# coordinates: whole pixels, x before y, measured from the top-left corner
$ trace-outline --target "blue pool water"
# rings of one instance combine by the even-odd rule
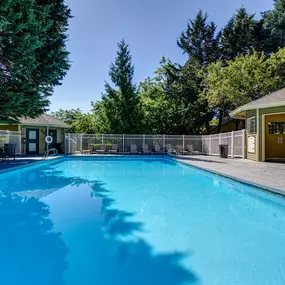
[[[163,158],[151,159],[109,159],[105,160],[75,158],[24,169],[0,175],[0,284],[7,285],[153,285],[285,285],[285,199],[271,195],[251,187],[228,180]]]

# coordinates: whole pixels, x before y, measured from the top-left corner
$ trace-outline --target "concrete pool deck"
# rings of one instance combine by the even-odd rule
[[[218,157],[206,156],[199,156],[180,156],[176,157],[177,161],[197,167],[204,170],[208,171],[241,181],[246,183],[253,184],[266,190],[272,191],[285,197],[285,163],[257,162],[252,161],[244,159],[223,159]]]

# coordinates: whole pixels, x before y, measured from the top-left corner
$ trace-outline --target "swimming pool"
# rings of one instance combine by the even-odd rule
[[[271,195],[249,186],[207,173],[162,157],[154,158],[113,158],[105,159],[80,157],[61,160],[44,165],[34,166],[0,175],[1,194],[0,199],[0,284],[43,285],[79,285],[188,285],[192,284],[215,285],[285,285],[285,199]]]

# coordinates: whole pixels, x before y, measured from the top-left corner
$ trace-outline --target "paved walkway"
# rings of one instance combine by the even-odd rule
[[[244,159],[222,159],[218,157],[200,156],[183,156],[183,159],[178,159],[178,161],[185,163],[210,171],[232,178],[255,184],[258,186],[268,188],[285,196],[285,163],[256,162]]]

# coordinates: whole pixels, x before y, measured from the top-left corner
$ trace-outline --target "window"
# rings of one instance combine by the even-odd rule
[[[256,133],[256,117],[254,116],[255,117],[248,118],[247,121],[247,129],[249,133]]]
[[[269,134],[285,134],[285,122],[269,122],[268,125]]]

